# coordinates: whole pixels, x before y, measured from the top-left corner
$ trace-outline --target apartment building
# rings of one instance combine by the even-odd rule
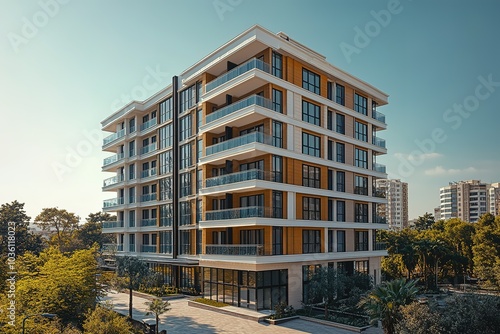
[[[500,184],[498,181],[497,183],[493,183],[489,185],[488,190],[488,212],[495,216],[499,216],[500,214]]]
[[[469,222],[475,222],[479,219],[481,215],[488,212],[487,199],[489,185],[478,180],[469,180],[449,183],[447,187],[440,188],[440,217],[435,219],[442,219],[446,220],[452,218],[457,218]]]
[[[376,109],[387,104],[388,96],[376,88],[328,63],[325,57],[281,33],[275,34],[259,26],[254,26],[223,45],[172,79],[172,84],[144,101],[133,101],[102,121],[102,131],[111,132],[104,140],[103,150],[113,155],[104,160],[103,171],[113,175],[104,181],[103,191],[113,194],[111,199],[104,201],[104,211],[116,214],[117,220],[103,223],[103,232],[115,234],[117,255],[137,256],[162,275],[164,282],[179,287],[197,288],[208,298],[251,309],[270,309],[281,301],[299,307],[312,273],[321,266],[331,266],[352,274],[355,270],[373,275],[375,283],[380,283],[380,260],[387,252],[376,241],[376,232],[387,227],[377,214],[379,206],[388,202],[375,194],[377,180],[386,178],[385,166],[377,163],[377,157],[386,153],[385,142],[377,132],[386,129],[385,116]]]
[[[398,179],[377,179],[376,182],[377,195],[387,198],[387,204],[379,206],[379,210],[378,215],[386,219],[390,229],[401,229],[408,226],[408,184]]]

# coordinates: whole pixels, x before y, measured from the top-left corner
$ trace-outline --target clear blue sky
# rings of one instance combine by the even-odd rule
[[[102,194],[102,180],[112,175],[100,172],[104,152],[84,134],[99,130],[101,121],[132,97],[143,98],[145,91],[149,96],[169,83],[170,78],[254,24],[259,24],[274,32],[284,31],[292,38],[325,55],[332,64],[372,84],[390,95],[388,105],[379,109],[387,116],[388,129],[378,134],[387,140],[388,154],[378,160],[388,166],[389,177],[399,177],[409,183],[410,218],[414,218],[439,205],[438,188],[452,181],[474,178],[489,182],[500,181],[500,160],[498,148],[500,89],[499,1],[420,1],[401,0],[399,5],[387,0],[315,0],[180,0],[176,1],[72,0],[11,1],[0,0],[0,92],[1,124],[0,204],[16,200],[26,203],[27,212],[33,218],[45,207],[59,206],[83,217],[101,210],[102,199],[114,197],[112,193]],[[67,156],[79,149],[81,159],[67,160]],[[424,142],[427,152],[422,152],[416,142]],[[376,14],[391,8],[390,17]],[[364,39],[358,31],[369,34]]]

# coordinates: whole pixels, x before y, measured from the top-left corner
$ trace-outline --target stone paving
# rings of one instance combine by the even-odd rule
[[[284,333],[297,334],[301,333],[336,334],[352,334],[353,332],[307,321],[299,319],[293,320],[280,325],[270,325],[266,323],[243,319],[228,315],[222,314],[207,310],[187,306],[188,298],[169,300],[172,309],[160,317],[160,330],[166,329],[168,334],[179,334],[192,333],[196,334],[227,333],[250,333],[254,334],[267,333],[279,334]],[[122,293],[111,292],[103,300],[108,300],[112,302],[116,311],[128,315],[128,294]],[[147,299],[137,296],[133,296],[133,318],[140,320],[147,318],[154,318],[154,316],[145,316]],[[382,332],[374,328],[371,328],[363,333],[377,334]],[[250,310],[244,310],[246,313]]]

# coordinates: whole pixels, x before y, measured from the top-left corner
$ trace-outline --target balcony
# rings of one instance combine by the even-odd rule
[[[122,221],[106,221],[102,223],[102,227],[105,228],[117,228],[124,227],[124,222]]]
[[[115,176],[108,178],[103,181],[103,187],[106,187],[111,186],[124,181],[124,176],[122,175],[119,175]]]
[[[266,255],[264,251],[264,245],[258,244],[250,244],[248,245],[206,245],[205,254],[210,255],[228,255],[233,256],[231,255],[242,256],[261,256]]]
[[[385,242],[374,242],[373,245],[373,250],[376,251],[387,250],[387,243]]]
[[[373,219],[373,223],[380,224],[387,224],[387,220],[386,217],[374,216]]]
[[[386,173],[386,166],[382,164],[376,163],[375,164],[374,162],[372,170],[373,169],[375,171],[382,173]]]
[[[145,227],[150,226],[156,226],[156,222],[157,222],[156,218],[151,218],[153,219],[142,219],[141,222],[141,226]]]
[[[104,159],[103,162],[103,166],[107,166],[112,164],[123,159],[124,159],[124,153],[119,153]]]
[[[108,199],[103,201],[103,208],[108,208],[116,206],[123,205],[124,203],[124,198],[122,197],[118,198],[116,198]]]
[[[385,115],[382,113],[375,110],[372,110],[372,118],[377,120],[385,124]]]
[[[223,117],[249,106],[256,105],[272,110],[272,101],[261,96],[254,95],[244,99],[236,102],[221,109],[217,110],[206,116],[206,124],[208,124]]]
[[[141,148],[140,153],[142,155],[153,152],[154,151],[157,149],[157,143],[155,142],[156,143],[152,143],[146,146]]]
[[[129,244],[129,252],[135,252],[135,244]]]
[[[141,252],[152,253],[156,253],[156,245],[141,245]]]
[[[372,141],[373,144],[377,146],[385,149],[386,147],[386,143],[385,139],[380,138],[375,136],[373,136]]]
[[[140,125],[140,131],[142,132],[156,125],[157,123],[157,118],[153,118],[148,121],[147,122]]]
[[[103,244],[101,250],[101,251],[106,252],[118,252],[116,251],[122,252],[123,250],[123,244],[118,245],[116,244]]]
[[[141,202],[143,202],[156,201],[157,195],[156,193],[153,193],[149,194],[145,194],[141,195]]]
[[[214,89],[231,80],[253,69],[259,69],[263,71],[268,73],[270,72],[270,68],[269,64],[263,62],[263,61],[254,58],[250,60],[229,71],[210,82],[206,84],[205,92],[207,93]]]
[[[157,174],[157,170],[155,166],[155,168],[150,168],[152,169],[145,170],[141,172],[141,178],[145,178],[158,175]]]
[[[206,148],[206,156],[208,156],[220,152],[241,146],[251,143],[261,143],[270,145],[272,141],[271,137],[261,132],[256,132],[238,137],[210,146]]]
[[[108,136],[103,139],[103,146],[107,145],[108,144],[125,136],[125,129],[122,129],[117,132],[112,134]]]
[[[272,172],[266,172],[262,170],[253,169],[249,170],[233,173],[220,176],[209,178],[205,180],[205,188],[211,187],[218,186],[251,180],[267,180],[272,181],[274,180]]]
[[[172,252],[172,245],[170,244],[160,244],[160,253],[165,254],[171,254]]]
[[[268,207],[258,206],[251,206],[249,207],[243,207],[230,209],[209,211],[205,212],[205,219],[208,221],[221,220],[238,219],[243,218],[266,217],[271,217],[272,210]]]

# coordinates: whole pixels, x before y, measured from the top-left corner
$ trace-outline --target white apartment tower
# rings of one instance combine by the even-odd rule
[[[172,79],[172,84],[144,101],[133,101],[102,121],[102,130],[112,133],[104,139],[103,150],[111,155],[104,160],[102,171],[113,174],[104,181],[103,191],[112,193],[111,199],[104,201],[104,210],[116,215],[117,221],[103,223],[103,232],[115,234],[117,255],[137,256],[162,275],[164,282],[182,288],[195,288],[208,298],[251,309],[271,309],[281,301],[299,307],[311,273],[320,266],[331,266],[349,273],[356,271],[370,273],[379,284],[381,257],[388,254],[376,240],[377,231],[388,227],[377,214],[379,206],[388,202],[375,194],[376,180],[386,178],[385,166],[377,163],[377,157],[387,153],[385,142],[377,133],[386,129],[385,116],[377,110],[388,103],[388,94],[328,63],[325,57],[281,33],[275,34],[255,25],[218,48]]]
[[[451,182],[448,186],[440,188],[440,217],[434,217],[437,219],[442,219],[446,220],[452,218],[457,218],[469,222],[475,222],[485,213],[489,212],[489,204],[487,200],[489,185],[478,180],[468,180],[470,181]]]
[[[387,200],[387,204],[379,206],[380,210],[378,214],[381,217],[385,217],[390,228],[395,229],[401,229],[408,226],[408,184],[398,179],[380,179],[376,180],[377,195],[384,196]]]

